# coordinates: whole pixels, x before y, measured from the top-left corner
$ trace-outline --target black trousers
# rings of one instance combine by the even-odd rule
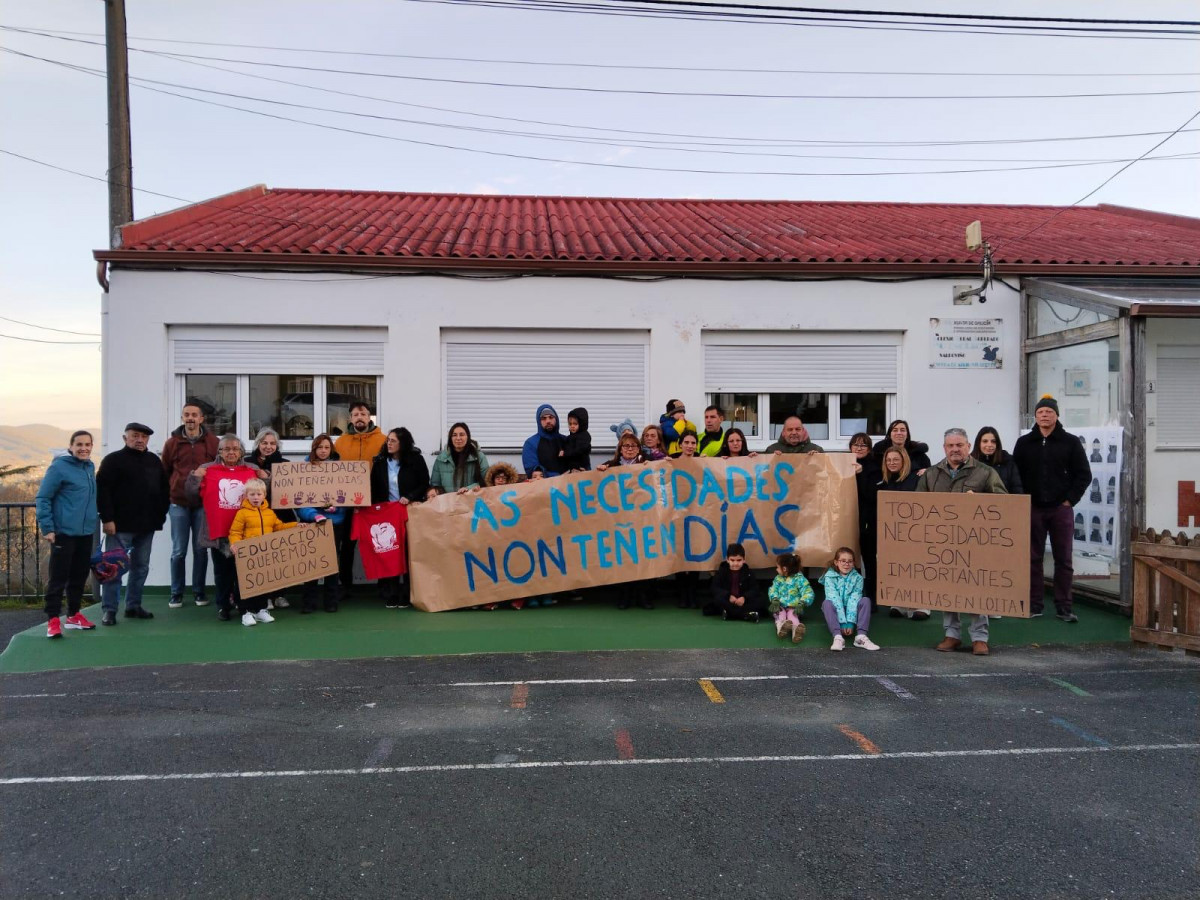
[[[218,549],[213,547],[211,553],[217,604],[219,609],[231,609],[236,606],[239,613],[257,612],[265,608],[265,595],[242,600],[237,577],[235,559],[231,556],[227,556]]]
[[[92,535],[77,536],[56,534],[50,553],[48,582],[45,595],[45,609],[48,619],[60,617],[62,609],[62,599],[65,588],[68,604],[68,615],[73,616],[81,610],[83,591],[89,574],[93,543]]]
[[[341,558],[349,530],[348,516],[344,521],[333,526],[333,531],[336,553],[339,563],[337,571],[324,577],[307,582],[302,586],[302,604],[305,609],[313,610],[317,608],[318,587],[323,585],[322,591],[325,606],[338,605],[342,596],[341,572],[343,568]]]
[[[357,542],[349,539],[351,525],[353,514],[353,509],[347,509],[347,513],[342,525],[342,542],[338,546],[337,552],[339,576],[340,582],[344,592],[348,593],[354,583],[354,571],[355,553]],[[337,536],[335,531],[335,541]]]
[[[704,616],[715,616],[725,614],[726,619],[737,620],[744,619],[749,612],[758,612],[761,617],[765,617],[769,602],[764,598],[748,598],[743,605],[739,607],[731,602],[728,595],[720,600],[712,600],[703,607],[702,612]]]
[[[869,525],[865,528],[860,526],[860,548],[864,571],[864,581],[863,594],[871,598],[873,610],[877,608],[877,531]]]

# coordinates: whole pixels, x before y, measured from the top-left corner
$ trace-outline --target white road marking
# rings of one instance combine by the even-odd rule
[[[1171,673],[1191,673],[1200,675],[1200,666],[1151,667],[1139,668],[1059,671],[1051,672],[971,672],[862,674],[852,673],[747,675],[709,675],[639,678],[635,677],[613,678],[519,679],[512,680],[414,683],[408,687],[509,687],[521,684],[534,685],[582,685],[693,682],[701,678],[713,681],[861,680],[898,679],[1044,678],[1051,676],[1157,675]],[[211,695],[247,693],[324,692],[379,690],[389,685],[304,686],[264,688],[132,690],[29,693],[0,695],[2,700],[134,696],[144,700],[147,696],[183,694],[192,695]]]
[[[916,696],[887,677],[880,677],[875,680],[885,688],[897,696],[899,699],[908,701],[917,700]]]
[[[794,755],[609,759],[414,765],[409,766],[260,771],[106,775],[78,775],[0,778],[0,786],[181,781],[413,774],[425,774],[494,771],[615,767],[620,766],[697,765],[869,761],[907,759],[940,759],[959,758],[1185,751],[1200,751],[1200,743],[1146,744],[1115,746],[1034,747],[967,750],[901,751],[866,754],[861,753]]]

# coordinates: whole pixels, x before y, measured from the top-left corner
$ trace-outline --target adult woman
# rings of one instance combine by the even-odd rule
[[[272,428],[265,427],[260,429],[253,440],[251,450],[246,459],[247,464],[254,466],[269,474],[272,470],[272,464],[289,462],[280,450],[278,433]],[[275,511],[278,518],[283,522],[292,522],[297,519],[293,511],[284,509]],[[264,479],[269,484],[269,479]]]
[[[661,427],[656,424],[649,424],[643,429],[641,435],[641,444],[640,452],[647,462],[666,458],[666,445]]]
[[[635,465],[646,462],[646,458],[642,455],[641,446],[637,437],[631,431],[625,431],[619,437],[617,450],[611,459],[597,466],[597,471],[606,471],[609,467]]]
[[[693,430],[689,429],[685,429],[680,436],[678,442],[679,451],[669,454],[672,459],[684,458],[692,458],[698,456],[699,441],[697,433]]]
[[[1015,461],[1011,455],[1003,449],[1000,437],[996,428],[984,425],[977,434],[971,455],[977,460],[990,466],[997,471],[1009,494],[1020,494],[1025,492]]]
[[[235,434],[227,434],[219,440],[217,461],[199,466],[187,479],[184,490],[190,499],[197,499],[202,503],[205,515],[202,544],[210,549],[216,594],[218,618],[223,621],[231,620],[233,606],[240,601],[235,564],[228,538],[230,527],[241,506],[246,482],[253,478],[268,479],[269,473],[246,462],[244,444]]]
[[[37,493],[35,506],[38,525],[44,539],[50,543],[49,577],[45,595],[45,611],[48,619],[47,638],[61,638],[63,627],[75,630],[92,630],[95,626],[81,613],[82,597],[88,574],[97,519],[95,468],[90,458],[93,445],[92,435],[86,431],[76,431],[71,435],[68,453],[54,459],[48,468]],[[60,622],[64,588],[67,596],[68,614],[65,623]]]
[[[489,464],[487,458],[473,439],[466,423],[459,422],[452,425],[448,433],[446,444],[435,460],[431,471],[429,497],[453,491],[464,493],[484,485]]]
[[[299,507],[294,511],[300,522],[313,523],[322,517],[332,527],[337,556],[340,561],[349,526],[348,508],[332,506],[322,509],[315,507]],[[330,435],[322,432],[313,441],[306,461],[315,463],[340,460],[340,456],[334,449],[333,441]],[[336,571],[323,577],[323,605],[326,612],[337,612],[341,601],[340,572]],[[303,584],[301,614],[313,613],[317,606],[317,589],[321,578]],[[275,605],[279,606],[278,599]]]
[[[876,608],[877,513],[876,496],[881,473],[877,463],[871,453],[872,445],[869,434],[861,432],[854,434],[849,443],[849,449],[854,456],[859,517],[860,551],[863,564],[865,592],[872,597],[872,609]]]
[[[912,471],[912,465],[905,450],[901,447],[891,446],[884,451],[882,477],[875,488],[880,491],[914,491],[919,480],[918,472]],[[892,607],[889,612],[890,617],[906,617],[918,620],[929,619],[930,610]]]
[[[371,469],[371,485],[372,503],[397,502],[406,505],[424,500],[430,493],[429,469],[409,430],[400,426],[388,432],[383,450],[374,458]],[[387,608],[401,608],[410,606],[411,585],[407,575],[402,584],[399,576],[379,579],[379,590]]]
[[[716,455],[720,457],[734,457],[757,456],[757,452],[749,451],[744,433],[740,428],[732,427],[726,433],[725,442]]]
[[[898,447],[905,451],[910,461],[911,467],[918,476],[932,464],[928,455],[929,446],[925,443],[914,441],[911,437],[909,426],[906,420],[896,419],[889,425],[886,437],[877,442],[873,450],[873,455],[882,468],[884,451],[890,447]]]

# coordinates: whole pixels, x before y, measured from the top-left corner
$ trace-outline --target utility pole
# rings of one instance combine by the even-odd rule
[[[133,220],[132,173],[128,81],[128,57],[124,0],[104,0],[106,14],[108,132],[108,172],[110,247],[115,248],[119,245],[118,227]]]

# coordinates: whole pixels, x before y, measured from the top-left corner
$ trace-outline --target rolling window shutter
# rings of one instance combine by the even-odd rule
[[[296,373],[338,375],[383,375],[384,343],[371,341],[351,342],[175,339],[173,343],[174,369],[177,374],[199,373],[222,374],[291,374]]]
[[[1158,350],[1157,377],[1157,446],[1200,447],[1200,391],[1196,390],[1200,382],[1200,346],[1160,346]]]
[[[517,448],[534,432],[536,407],[546,402],[554,406],[560,418],[561,431],[566,434],[568,410],[582,406],[589,411],[589,429],[596,447],[613,447],[616,439],[608,426],[630,417],[640,429],[646,419],[646,344],[477,343],[448,341],[444,344],[446,427],[458,420],[469,424],[473,437],[485,448]]]
[[[707,344],[705,348],[705,388],[709,393],[740,391],[755,392],[781,392],[896,393],[898,389],[898,347],[890,345],[757,345]]]

